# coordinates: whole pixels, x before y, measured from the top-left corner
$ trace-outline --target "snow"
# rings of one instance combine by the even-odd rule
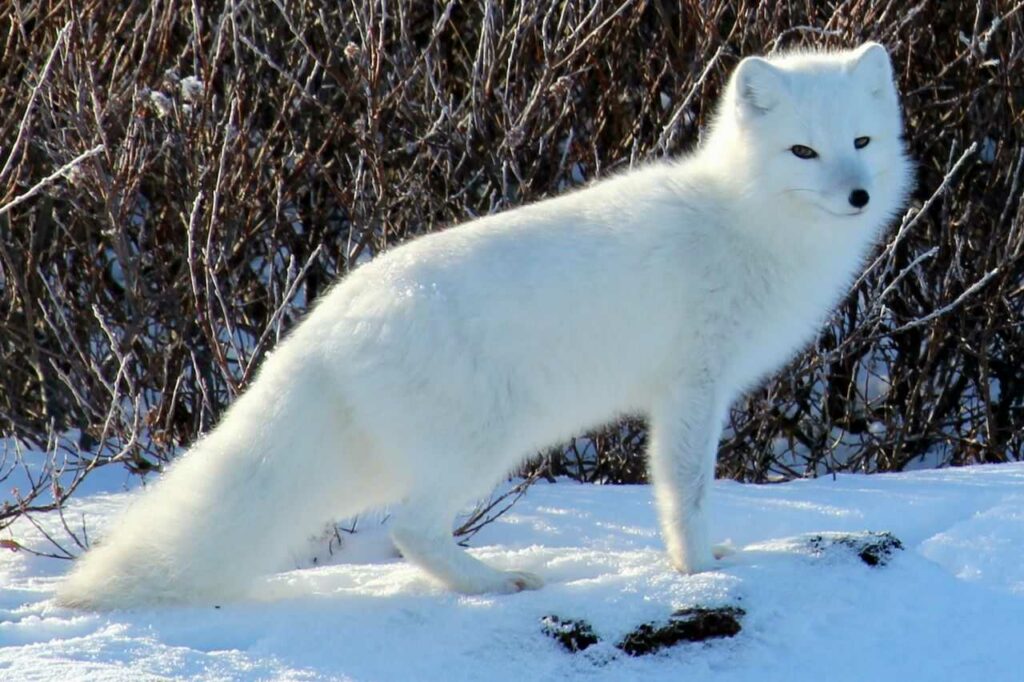
[[[449,594],[395,556],[379,520],[363,519],[355,535],[342,534],[343,550],[314,566],[270,577],[250,602],[209,607],[146,609],[97,614],[58,608],[49,599],[68,563],[17,552],[0,553],[0,679],[5,680],[550,680],[987,680],[1021,680],[1017,648],[1024,615],[1024,463],[869,476],[852,475],[762,486],[717,482],[713,513],[715,536],[737,548],[713,572],[687,577],[673,572],[664,558],[649,487],[537,483],[511,511],[473,537],[470,551],[497,566],[535,571],[548,581],[543,590],[513,595],[467,597]],[[676,645],[653,655],[631,658],[612,645],[638,624],[666,619],[673,610],[694,605],[743,607],[742,631],[734,638]],[[868,530],[891,532],[905,544],[886,566],[868,567],[852,551],[815,551],[807,541],[813,536]],[[114,476],[73,503],[69,519],[85,518],[94,537],[125,499]],[[603,641],[580,653],[569,653],[541,633],[540,618],[549,614],[588,621]],[[12,537],[37,544],[28,526],[16,526]],[[58,520],[41,517],[52,528]]]

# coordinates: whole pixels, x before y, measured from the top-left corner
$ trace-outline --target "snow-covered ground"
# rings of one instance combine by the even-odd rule
[[[56,608],[49,599],[68,563],[5,551],[0,557],[0,679],[5,680],[437,680],[950,680],[1021,681],[1024,677],[1019,647],[1024,619],[1024,464],[846,477],[761,486],[717,483],[714,522],[717,537],[740,549],[712,572],[686,578],[672,571],[663,556],[649,488],[537,483],[513,510],[472,538],[472,552],[496,565],[536,571],[548,582],[543,590],[507,596],[460,597],[446,592],[394,556],[379,525],[366,524],[327,565],[279,574],[261,587],[261,600],[212,608],[169,608],[97,614]],[[745,609],[741,632],[733,638],[680,645],[633,659],[612,645],[640,623],[665,620],[674,609],[690,606],[736,605]],[[906,546],[885,566],[871,568],[843,548],[816,553],[806,541],[817,532],[891,530]],[[548,614],[587,620],[604,641],[580,653],[570,654],[541,632],[540,618]],[[84,514],[95,533],[126,498],[123,494],[91,492],[74,505],[73,519]],[[30,530],[18,526],[13,534],[24,542]]]

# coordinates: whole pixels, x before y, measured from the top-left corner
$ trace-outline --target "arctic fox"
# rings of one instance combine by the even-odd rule
[[[401,503],[391,534],[403,555],[446,586],[461,593],[510,592],[541,587],[541,578],[527,572],[495,570],[457,547],[451,533],[454,515],[535,452],[624,414],[644,414],[650,419],[650,471],[669,562],[682,573],[702,572],[715,564],[708,531],[707,504],[723,417],[732,400],[781,365],[812,337],[852,280],[881,230],[903,206],[913,174],[902,144],[901,114],[890,61],[885,48],[871,42],[851,51],[796,53],[741,61],[728,83],[705,142],[691,155],[616,176],[577,191],[416,239],[355,270],[329,292],[271,356],[222,421],[131,506],[104,540],[84,556],[58,591],[59,604],[103,609],[166,602],[213,603],[243,597],[256,577],[279,568],[295,545],[327,521],[391,503]]]

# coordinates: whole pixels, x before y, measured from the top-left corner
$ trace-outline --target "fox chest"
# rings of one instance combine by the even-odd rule
[[[822,278],[815,282],[791,282],[756,283],[736,294],[741,300],[736,301],[734,307],[736,313],[728,322],[729,329],[726,334],[730,342],[723,345],[732,349],[732,356],[723,363],[734,384],[746,389],[779,369],[815,339],[841,294],[844,280]]]

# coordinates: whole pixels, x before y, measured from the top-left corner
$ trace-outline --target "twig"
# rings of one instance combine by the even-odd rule
[[[951,312],[957,308],[969,298],[988,283],[994,277],[1000,272],[1001,268],[997,267],[987,273],[980,279],[973,284],[952,302],[922,317],[905,324],[893,330],[891,334],[895,335],[910,329],[922,326],[935,319]]]
[[[105,151],[105,146],[101,144],[81,154],[48,176],[44,178],[26,192],[18,196],[6,204],[0,207],[0,216],[4,215],[22,203],[32,198],[50,184],[59,178],[65,175],[82,162]]]
[[[18,135],[3,167],[0,171],[0,181],[5,180],[10,171],[11,165],[18,154],[19,150],[27,136],[30,127],[28,123],[41,87],[48,77],[55,58],[74,24],[74,20],[71,20],[60,30],[42,71],[33,89],[18,128]]]

